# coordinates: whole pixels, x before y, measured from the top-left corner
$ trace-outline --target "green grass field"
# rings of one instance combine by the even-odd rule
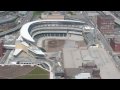
[[[34,17],[38,16],[41,17],[41,13],[45,12],[43,11],[34,11],[33,16]]]
[[[46,71],[38,67],[36,67],[36,68],[27,74],[22,76],[17,77],[16,79],[49,79],[49,72]]]
[[[48,74],[48,71],[46,71],[38,67],[37,67],[28,74]]]

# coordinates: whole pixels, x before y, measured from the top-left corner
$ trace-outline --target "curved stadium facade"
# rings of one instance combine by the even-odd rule
[[[44,35],[44,36],[46,35],[51,36],[55,36],[53,35],[58,36],[66,36],[67,33],[71,33],[76,35],[80,35],[82,31],[83,27],[84,24],[85,26],[85,22],[72,20],[39,20],[37,21],[33,21],[28,23],[24,25],[23,26],[20,31],[20,35],[22,39],[32,42],[35,42],[34,37],[39,34],[40,36]]]

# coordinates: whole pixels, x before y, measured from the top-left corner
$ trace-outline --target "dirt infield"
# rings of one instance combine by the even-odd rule
[[[62,50],[64,47],[64,46],[68,40],[64,40],[54,39],[47,39],[43,41],[42,45],[44,49],[48,52],[54,52]],[[87,47],[86,43],[83,41],[74,41],[70,40],[68,41],[75,42],[76,46],[79,47]]]
[[[43,43],[43,48],[48,52],[54,52],[62,50],[63,46],[64,46],[65,40],[61,40],[57,39],[59,40],[51,39],[46,39],[48,40],[44,40]]]

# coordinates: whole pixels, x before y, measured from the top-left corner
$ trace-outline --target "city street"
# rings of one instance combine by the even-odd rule
[[[5,35],[16,31],[19,30],[22,26],[23,25],[31,20],[31,19],[33,15],[33,11],[29,11],[25,17],[24,17],[19,25],[14,28],[0,33],[0,37]]]
[[[31,20],[33,13],[33,11],[29,11],[26,16],[27,17],[24,17],[19,25],[12,29],[8,30],[4,32],[2,32],[1,31],[0,36],[2,36],[15,31],[20,29],[22,26],[23,25]],[[9,50],[7,50],[3,58],[1,59],[0,64],[4,64],[5,63],[7,58],[9,55],[11,51]],[[18,35],[16,35],[16,37],[13,42],[13,43],[10,44],[14,44],[16,39],[20,36]]]

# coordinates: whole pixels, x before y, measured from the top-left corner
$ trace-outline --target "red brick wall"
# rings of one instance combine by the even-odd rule
[[[120,43],[115,43],[114,40],[115,39],[111,40],[110,39],[110,44],[112,48],[115,52],[120,52]]]
[[[105,18],[100,18],[103,16],[97,16],[97,24],[98,28],[101,32],[101,33],[105,34],[109,34],[114,32],[114,20],[112,19],[107,19],[104,17]],[[107,17],[107,16],[106,15],[106,17]]]

